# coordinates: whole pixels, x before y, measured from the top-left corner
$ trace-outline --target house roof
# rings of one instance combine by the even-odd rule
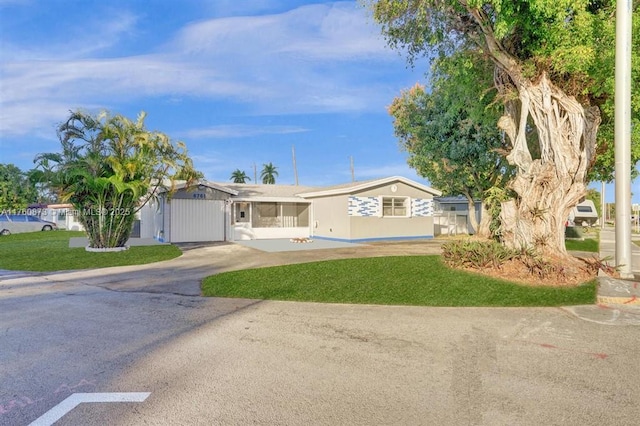
[[[455,196],[439,197],[435,200],[441,203],[468,203],[468,202],[467,198],[461,195],[459,196]],[[478,199],[474,199],[474,202],[479,203],[483,200]]]
[[[223,185],[213,182],[202,179],[195,183],[190,184],[192,185],[187,185],[187,181],[176,181],[173,187],[174,190],[185,189],[183,188],[198,186],[206,187],[230,194],[234,196],[238,194],[237,191],[225,185]],[[159,191],[162,192],[167,192],[171,187],[169,183]]]
[[[225,184],[226,187],[237,192],[234,197],[234,200],[241,201],[277,201],[304,202],[305,200],[296,195],[302,192],[311,191],[320,189],[316,187],[289,185],[267,184]]]
[[[396,182],[400,182],[415,188],[429,193],[435,196],[439,196],[443,193],[437,190],[409,179],[399,176],[390,177],[365,181],[353,182],[345,184],[322,188],[305,192],[301,191],[297,195],[306,198],[313,198],[327,196],[349,194],[369,189],[374,187],[388,184]]]
[[[293,185],[265,184],[247,184],[221,183],[202,180],[190,186],[200,185],[221,191],[232,195],[234,200],[239,201],[290,202],[306,202],[305,198],[311,198],[336,195],[349,194],[396,182],[400,182],[438,197],[442,194],[440,191],[401,176],[393,176],[385,178],[353,182],[327,187],[320,187]],[[173,189],[182,189],[187,187],[186,181],[177,181]]]

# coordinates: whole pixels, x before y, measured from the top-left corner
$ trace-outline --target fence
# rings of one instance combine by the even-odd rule
[[[434,215],[434,232],[435,236],[442,235],[469,235],[469,226],[468,215],[454,212],[442,212]]]

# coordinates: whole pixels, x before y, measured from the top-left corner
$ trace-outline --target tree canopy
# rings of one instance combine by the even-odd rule
[[[419,57],[437,58],[441,63],[454,62],[457,55],[463,55],[478,63],[489,61],[493,66],[493,86],[503,107],[503,114],[496,123],[509,142],[506,159],[517,171],[507,187],[515,194],[513,199],[503,202],[501,210],[501,238],[506,245],[518,248],[535,248],[550,255],[567,257],[564,241],[564,223],[571,209],[586,195],[588,181],[596,176],[609,181],[613,171],[612,155],[613,71],[615,48],[615,2],[610,0],[379,0],[372,4],[373,13],[390,45],[403,50],[413,65]],[[634,9],[635,20],[633,88],[633,139],[632,166],[636,164],[640,154],[638,132],[640,74],[638,32],[638,4]]]
[[[489,236],[489,214],[483,215],[484,225],[480,230],[475,218],[475,199],[482,199],[488,189],[507,182],[512,177],[512,171],[502,154],[507,147],[503,137],[496,124],[500,115],[499,106],[495,101],[495,91],[488,90],[493,73],[487,62],[472,60],[464,55],[455,55],[448,61],[437,61],[431,80],[431,91],[427,92],[423,86],[417,85],[395,98],[388,111],[394,118],[394,128],[401,145],[409,154],[408,164],[446,195],[464,195],[468,200],[471,226],[483,236]]]
[[[374,17],[380,23],[390,45],[406,52],[409,62],[413,64],[421,57],[440,57],[443,61],[454,52],[473,51],[492,61],[509,75],[510,83],[517,85],[524,80],[535,80],[544,74],[548,75],[553,84],[569,96],[574,96],[584,107],[597,106],[602,116],[597,139],[596,154],[589,168],[588,180],[612,181],[614,168],[614,89],[615,39],[615,0],[569,0],[380,0],[372,3]],[[632,78],[632,172],[637,175],[636,165],[640,159],[640,2],[633,5]]]
[[[30,172],[25,172],[13,164],[0,164],[0,211],[8,211],[24,209],[29,205],[38,201],[38,193],[35,182],[30,178]]]
[[[62,148],[61,152],[39,154],[35,160],[44,176],[58,193],[62,200],[73,204],[77,216],[88,234],[90,247],[97,248],[123,247],[129,237],[136,212],[149,200],[158,188],[178,177],[189,180],[202,176],[194,169],[183,142],[173,143],[168,136],[160,132],[147,130],[144,125],[146,114],[141,112],[135,122],[121,115],[112,115],[105,111],[94,116],[81,111],[71,112],[68,119],[58,127],[58,135]]]

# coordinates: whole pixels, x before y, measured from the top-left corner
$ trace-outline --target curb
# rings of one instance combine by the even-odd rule
[[[613,278],[609,276],[599,276],[598,281],[597,304],[602,305],[640,306],[640,284],[636,281],[631,281]]]
[[[613,305],[636,306],[640,306],[640,299],[635,296],[629,297],[619,297],[601,296],[597,296],[597,305]]]

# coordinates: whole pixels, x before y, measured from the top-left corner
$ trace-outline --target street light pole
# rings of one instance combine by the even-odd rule
[[[601,206],[600,225],[601,230],[605,230],[606,212],[605,190],[605,183],[603,180],[601,183],[601,198],[600,202]]]
[[[615,249],[616,263],[622,278],[633,278],[631,263],[631,188],[631,160],[630,156],[631,148],[631,88],[632,0],[618,0],[616,8],[616,44],[615,67],[615,200],[616,204],[615,221]]]

